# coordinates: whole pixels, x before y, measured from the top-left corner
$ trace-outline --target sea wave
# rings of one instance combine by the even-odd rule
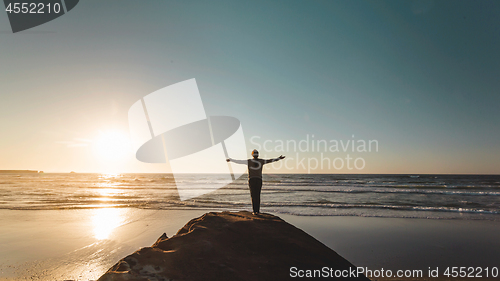
[[[337,216],[341,215],[362,216],[477,219],[489,219],[500,220],[500,176],[456,175],[421,175],[414,177],[407,175],[265,175],[262,197],[262,211],[300,215]],[[212,184],[221,183],[221,177],[214,175],[188,175],[174,179],[172,175],[164,174],[133,174],[111,175],[87,174],[38,174],[25,176],[0,175],[0,209],[36,210],[101,208],[186,209],[232,210],[251,209],[251,204],[247,180],[244,176],[221,189],[187,201],[180,201],[177,193],[176,182],[191,183],[199,188],[211,188]]]

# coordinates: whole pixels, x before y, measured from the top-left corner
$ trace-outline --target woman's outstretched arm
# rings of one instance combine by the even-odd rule
[[[265,159],[264,162],[265,160],[264,164],[275,162],[285,158],[286,157],[282,155],[276,158],[270,159]]]
[[[226,161],[229,162],[233,162],[237,164],[248,164],[248,160],[237,160],[229,158],[227,158]]]

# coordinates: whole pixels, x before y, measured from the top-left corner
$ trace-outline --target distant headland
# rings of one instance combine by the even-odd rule
[[[31,170],[0,170],[0,173],[5,174],[5,173],[14,174],[19,174],[23,173],[21,174],[28,173],[43,173],[43,171]]]

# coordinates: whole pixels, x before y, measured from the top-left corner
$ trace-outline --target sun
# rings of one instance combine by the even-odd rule
[[[130,154],[131,150],[131,144],[130,139],[128,135],[119,131],[113,130],[108,131],[100,132],[98,136],[93,140],[94,147],[94,151],[99,160],[107,162],[115,162],[123,160]]]

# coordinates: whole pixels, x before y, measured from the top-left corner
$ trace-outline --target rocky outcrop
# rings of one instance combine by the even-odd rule
[[[164,234],[150,247],[144,248],[124,258],[106,272],[98,281],[119,280],[229,280],[233,281],[238,280],[294,280],[301,279],[312,280],[316,278],[306,278],[307,274],[326,274],[327,270],[333,277],[336,271],[355,269],[354,265],[311,236],[276,216],[269,214],[255,215],[244,212],[232,212],[208,213],[189,222],[170,239]],[[362,275],[352,280],[369,280]],[[304,278],[291,278],[296,274],[304,274]],[[322,280],[336,278],[318,278]]]

